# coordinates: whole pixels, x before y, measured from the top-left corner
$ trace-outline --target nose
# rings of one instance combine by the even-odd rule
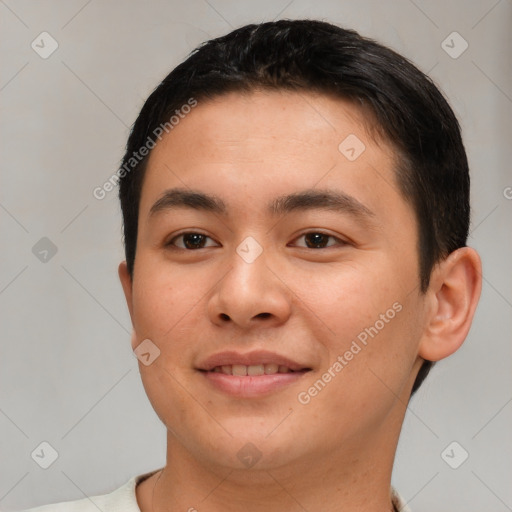
[[[261,326],[266,327],[277,326],[286,322],[291,312],[291,291],[279,277],[277,265],[273,265],[268,252],[264,250],[258,258],[251,262],[247,261],[234,250],[230,258],[230,268],[215,288],[208,305],[208,313],[212,322],[220,326],[232,324],[244,329]]]

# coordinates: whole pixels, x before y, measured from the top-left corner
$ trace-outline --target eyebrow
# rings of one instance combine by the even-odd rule
[[[325,210],[350,214],[360,220],[370,222],[376,214],[354,197],[340,191],[315,189],[307,189],[302,191],[278,197],[271,201],[267,206],[268,213],[274,216],[286,214],[294,211]],[[165,191],[162,195],[152,206],[149,213],[150,217],[162,212],[179,208],[187,208],[226,215],[228,210],[225,202],[217,196],[204,193],[197,190],[174,188]]]

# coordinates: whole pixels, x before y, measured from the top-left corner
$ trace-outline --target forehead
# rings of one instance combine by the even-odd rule
[[[153,161],[175,138],[170,135],[180,133],[180,145],[186,140],[187,145],[196,147],[199,151],[189,155],[189,159],[203,155],[202,149],[207,149],[210,156],[220,155],[229,149],[234,150],[235,146],[247,157],[264,157],[260,150],[265,140],[265,149],[279,149],[284,153],[298,144],[302,148],[301,155],[305,156],[308,150],[315,150],[320,147],[337,157],[339,143],[349,134],[358,135],[360,140],[373,145],[378,142],[386,151],[390,150],[383,139],[378,141],[374,138],[378,131],[375,127],[373,115],[365,112],[350,101],[317,93],[280,90],[274,91],[258,90],[246,93],[238,92],[227,93],[208,100],[200,100],[197,107],[190,114],[185,116],[159,144],[152,154]],[[213,143],[218,151],[211,153],[212,148],[206,148],[207,143]]]
[[[367,129],[372,121],[350,102],[319,94],[282,91],[259,91],[248,93],[229,93],[212,100],[201,102],[163,137],[150,154],[141,199],[141,215],[148,214],[152,204],[164,190],[175,187],[204,188],[221,197],[226,197],[229,206],[245,209],[256,203],[267,204],[277,195],[303,189],[336,187],[345,193],[355,196],[380,191],[387,194],[389,200],[398,195],[394,171],[396,158],[391,146],[382,140],[377,140]],[[385,200],[380,207],[386,208]]]

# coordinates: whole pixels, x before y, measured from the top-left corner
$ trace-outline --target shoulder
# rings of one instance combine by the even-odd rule
[[[78,500],[44,505],[24,510],[20,512],[93,512],[97,512],[98,508],[103,511],[104,504],[96,498],[101,498],[101,496],[96,496],[91,498],[92,502],[86,498]]]
[[[137,502],[135,487],[141,482],[156,472],[156,471],[133,477],[122,486],[108,494],[98,495],[92,496],[77,500],[44,505],[28,509],[20,512],[98,512],[99,509],[103,512],[141,512]]]

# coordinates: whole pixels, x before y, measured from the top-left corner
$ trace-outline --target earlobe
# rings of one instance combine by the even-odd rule
[[[459,349],[468,334],[480,295],[482,283],[481,262],[479,255],[473,248],[463,247],[453,252],[444,260],[438,264],[432,273],[430,285],[427,294],[431,294],[432,305],[419,349],[418,355],[428,361],[437,361],[449,356]]]

